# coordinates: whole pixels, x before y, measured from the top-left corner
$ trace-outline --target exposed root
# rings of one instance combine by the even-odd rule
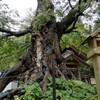
[[[45,91],[46,93],[47,87],[46,88],[47,83],[49,74],[49,71],[47,70],[44,76],[44,78],[40,85],[44,93]]]
[[[65,79],[66,79],[63,73],[58,69],[58,71],[59,75]]]

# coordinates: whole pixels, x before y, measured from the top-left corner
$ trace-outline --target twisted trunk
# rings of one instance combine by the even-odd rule
[[[8,35],[9,36],[16,36],[18,37],[26,34],[30,32],[31,34],[31,45],[26,54],[26,55],[23,56],[20,61],[19,64],[3,72],[1,76],[0,77],[1,78],[0,83],[0,92],[2,92],[6,85],[13,80],[21,80],[25,82],[32,81],[38,81],[41,85],[42,88],[45,92],[46,88],[46,84],[48,75],[50,74],[52,75],[53,66],[55,69],[56,67],[56,72],[55,72],[57,77],[60,76],[64,77],[65,78],[62,71],[59,68],[60,64],[62,68],[63,67],[66,67],[65,61],[61,55],[60,50],[60,40],[62,35],[66,33],[66,28],[67,30],[69,26],[73,24],[74,20],[76,24],[76,17],[79,17],[80,13],[81,13],[85,10],[88,5],[84,5],[82,11],[78,12],[78,8],[77,5],[70,11],[68,15],[66,15],[64,19],[61,22],[57,23],[54,16],[54,7],[51,1],[52,0],[36,0],[38,1],[38,5],[36,13],[36,17],[38,18],[38,15],[40,18],[41,13],[45,13],[46,12],[48,16],[45,17],[51,17],[48,19],[50,20],[46,20],[37,31],[34,32],[36,33],[32,33],[34,30],[34,26],[36,26],[32,24],[36,23],[34,24],[38,25],[37,21],[37,19],[34,20],[36,21],[32,21],[31,26],[32,27],[30,27],[24,31],[20,32],[13,32],[9,30],[1,29],[0,27],[0,31],[2,32],[6,32]],[[72,26],[71,32],[73,28],[74,29]],[[46,3],[48,4],[44,4],[44,2]],[[44,18],[46,19],[48,18]],[[12,77],[13,76],[15,77]]]

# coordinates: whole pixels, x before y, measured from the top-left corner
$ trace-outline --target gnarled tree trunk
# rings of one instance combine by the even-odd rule
[[[47,16],[45,17],[49,17],[49,19],[45,18],[45,22],[44,20],[42,24],[36,31],[36,25],[38,25],[37,21],[38,19],[33,20],[32,24],[31,22],[31,27],[30,27],[24,31],[20,32],[12,32],[12,31],[0,28],[1,33],[2,32],[6,32],[8,36],[16,36],[18,37],[26,34],[29,33],[31,34],[31,45],[29,49],[28,50],[27,54],[22,57],[21,60],[18,65],[15,66],[7,70],[2,73],[1,78],[5,78],[1,80],[0,81],[0,92],[2,92],[6,85],[13,80],[22,80],[26,82],[29,81],[38,81],[41,85],[42,88],[45,92],[46,88],[46,84],[48,75],[51,74],[52,76],[52,72],[53,68],[56,68],[56,72],[55,72],[57,77],[60,76],[64,77],[64,76],[63,72],[59,69],[59,66],[62,66],[64,69],[65,65],[66,67],[64,59],[61,54],[60,45],[60,40],[62,35],[68,32],[68,33],[72,31],[76,22],[76,18],[77,20],[80,14],[81,15],[82,13],[88,5],[88,3],[83,7],[82,11],[78,12],[78,8],[77,6],[73,7],[69,13],[65,17],[60,23],[56,22],[56,19],[54,15],[54,7],[51,1],[52,0],[36,0],[38,1],[38,5],[36,15],[35,17],[37,18],[43,13],[47,12]],[[73,27],[70,30],[66,31],[69,26],[73,24],[74,23]],[[18,77],[22,76],[21,77],[21,78]],[[12,77],[13,75],[13,79]]]

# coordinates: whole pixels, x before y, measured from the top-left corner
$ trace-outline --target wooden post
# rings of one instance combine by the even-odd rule
[[[55,71],[56,71],[54,67],[52,70],[52,78],[53,90],[53,100],[56,100],[56,84],[55,75]]]
[[[53,100],[56,100],[56,79],[55,75],[56,73],[55,64],[53,63],[55,63],[52,58],[52,79],[53,91]]]
[[[93,57],[93,63],[95,75],[96,81],[97,91],[98,95],[98,99],[100,100],[100,54],[99,56],[97,55]]]
[[[78,63],[77,65],[77,69],[78,73],[78,79],[81,80],[81,75]]]
[[[96,84],[98,96],[98,100],[100,100],[100,29],[98,30],[94,33],[87,39],[88,45],[90,48],[90,50],[87,56],[89,57],[87,58],[92,58],[93,62],[93,65],[95,74]]]

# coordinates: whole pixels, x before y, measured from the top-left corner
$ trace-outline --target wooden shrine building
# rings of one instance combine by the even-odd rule
[[[66,71],[62,73],[67,77],[65,78],[71,79],[75,79],[84,80],[84,81],[89,83],[90,77],[91,75],[89,71],[85,72],[87,71],[83,72],[81,71],[81,67],[87,68],[91,67],[86,63],[87,59],[87,55],[84,53],[79,51],[76,47],[72,45],[73,46],[71,46],[65,49],[67,50],[61,55],[65,58],[66,64],[66,69],[63,71]]]

